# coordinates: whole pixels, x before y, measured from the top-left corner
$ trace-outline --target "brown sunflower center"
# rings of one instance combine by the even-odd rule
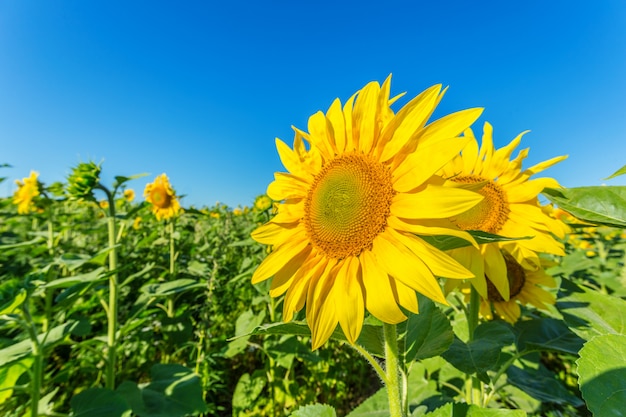
[[[170,207],[172,199],[172,196],[168,194],[164,187],[155,186],[150,191],[150,197],[153,205],[161,209]]]
[[[512,298],[519,294],[524,286],[526,280],[524,268],[509,254],[504,254],[507,271],[507,277],[509,284],[510,298]],[[489,278],[487,277],[488,298],[490,301],[499,302],[505,301]]]
[[[478,192],[485,197],[483,200],[471,209],[457,216],[453,220],[462,230],[477,230],[495,234],[499,232],[507,220],[510,212],[506,195],[502,188],[493,181],[489,180],[473,175],[453,177],[452,181],[459,183],[468,184],[476,183],[488,181]]]
[[[360,254],[365,249],[370,248],[375,237],[385,229],[393,195],[391,172],[385,166],[363,154],[350,153],[339,156],[324,166],[316,177],[306,197],[304,221],[308,236],[313,245],[329,257],[339,259]]]

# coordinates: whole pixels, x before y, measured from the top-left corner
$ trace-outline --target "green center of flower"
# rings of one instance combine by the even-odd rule
[[[315,178],[306,198],[304,223],[310,240],[314,246],[320,250],[328,257],[340,259],[350,256],[357,256],[365,249],[370,248],[375,237],[385,229],[390,211],[391,201],[394,193],[389,170],[380,163],[362,154],[351,153],[339,156],[324,166]]]
[[[481,202],[469,210],[459,215],[452,219],[462,230],[477,230],[495,234],[499,232],[508,219],[510,211],[505,193],[501,187],[493,181],[489,180],[473,175],[469,175],[452,178],[454,182],[466,184],[478,183],[488,181],[478,192],[485,197]]]
[[[150,192],[150,197],[153,205],[161,209],[170,207],[172,198],[163,187],[154,187]]]
[[[504,258],[507,270],[507,278],[509,282],[510,298],[511,299],[519,294],[523,288],[526,281],[525,272],[522,266],[509,254],[504,254]],[[488,300],[495,302],[501,302],[505,301],[489,278],[487,277]]]

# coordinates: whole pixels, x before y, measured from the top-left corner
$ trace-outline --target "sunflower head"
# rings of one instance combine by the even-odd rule
[[[503,251],[503,256],[506,263],[506,277],[509,283],[510,292],[507,300],[504,299],[494,286],[489,278],[487,279],[488,297],[482,300],[480,310],[482,315],[489,319],[493,318],[493,312],[507,322],[514,323],[518,320],[521,314],[520,304],[525,305],[532,305],[538,308],[545,309],[554,304],[556,299],[553,293],[547,291],[544,287],[555,287],[556,283],[552,277],[545,272],[543,265],[537,268],[528,268],[519,263],[514,257]]]
[[[123,196],[126,201],[130,203],[131,202],[135,199],[135,191],[132,189],[125,189],[123,193]]]
[[[68,179],[67,192],[70,199],[77,200],[83,200],[96,201],[93,194],[94,188],[98,186],[100,182],[100,177],[101,167],[93,162],[89,162],[87,163],[79,163],[72,171]]]
[[[273,277],[269,295],[276,297],[284,294],[283,319],[290,322],[296,312],[306,307],[306,319],[311,331],[313,348],[321,347],[339,324],[349,342],[354,343],[359,336],[366,310],[385,323],[399,323],[407,318],[401,308],[417,313],[417,291],[439,302],[447,303],[436,277],[464,279],[474,275],[445,253],[428,244],[416,235],[450,234],[472,241],[471,235],[456,228],[447,218],[466,212],[484,198],[471,190],[445,187],[436,172],[462,149],[468,139],[459,136],[481,113],[482,109],[469,109],[449,115],[431,123],[427,123],[444,93],[440,85],[433,86],[411,100],[395,113],[390,106],[400,97],[390,97],[390,77],[382,84],[370,82],[343,105],[337,98],[325,113],[319,111],[308,119],[308,132],[296,128],[293,148],[277,138],[276,144],[280,158],[288,173],[275,173],[275,180],[267,189],[267,198],[277,202],[273,218],[251,234],[255,240],[273,249],[251,278],[254,284]]]
[[[152,210],[158,220],[171,218],[179,215],[182,210],[177,197],[165,173],[155,178],[154,182],[147,184],[144,191],[144,195],[146,199],[152,206]]]
[[[18,214],[27,214],[38,210],[33,200],[40,195],[41,188],[38,179],[39,174],[35,171],[31,171],[30,176],[26,177],[21,180],[16,180],[16,184],[18,187],[13,196],[13,204],[17,205]]]
[[[259,212],[263,212],[270,209],[272,206],[272,201],[267,195],[263,194],[262,194],[255,198],[254,205],[253,203],[254,210]]]

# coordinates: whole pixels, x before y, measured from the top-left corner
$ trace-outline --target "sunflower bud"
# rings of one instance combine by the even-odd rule
[[[68,179],[67,193],[71,199],[81,200],[81,199],[94,201],[93,190],[99,183],[99,176],[101,168],[93,162],[81,163],[73,169]]]

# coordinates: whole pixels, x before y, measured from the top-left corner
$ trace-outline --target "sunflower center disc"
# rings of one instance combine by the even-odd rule
[[[391,175],[388,169],[380,163],[362,154],[346,154],[336,158],[324,166],[315,178],[306,198],[304,223],[310,240],[314,246],[329,257],[339,259],[360,254],[365,249],[370,248],[375,237],[385,229],[394,192],[392,186]]]
[[[507,271],[507,278],[509,282],[510,298],[517,296],[521,291],[524,286],[526,280],[525,277],[525,272],[522,266],[509,254],[504,254]],[[487,278],[488,299],[495,302],[500,302],[505,301],[488,277]]]
[[[161,187],[155,187],[150,191],[150,195],[152,202],[152,204],[159,208],[163,209],[164,208],[168,208],[171,204],[171,197],[166,191],[166,190]]]
[[[453,220],[462,230],[478,230],[495,234],[499,232],[507,220],[510,211],[508,205],[505,193],[499,185],[492,181],[488,181],[478,192],[485,197],[483,200],[471,209],[455,217]],[[453,177],[454,182],[467,184],[483,182],[485,179],[472,175]]]

